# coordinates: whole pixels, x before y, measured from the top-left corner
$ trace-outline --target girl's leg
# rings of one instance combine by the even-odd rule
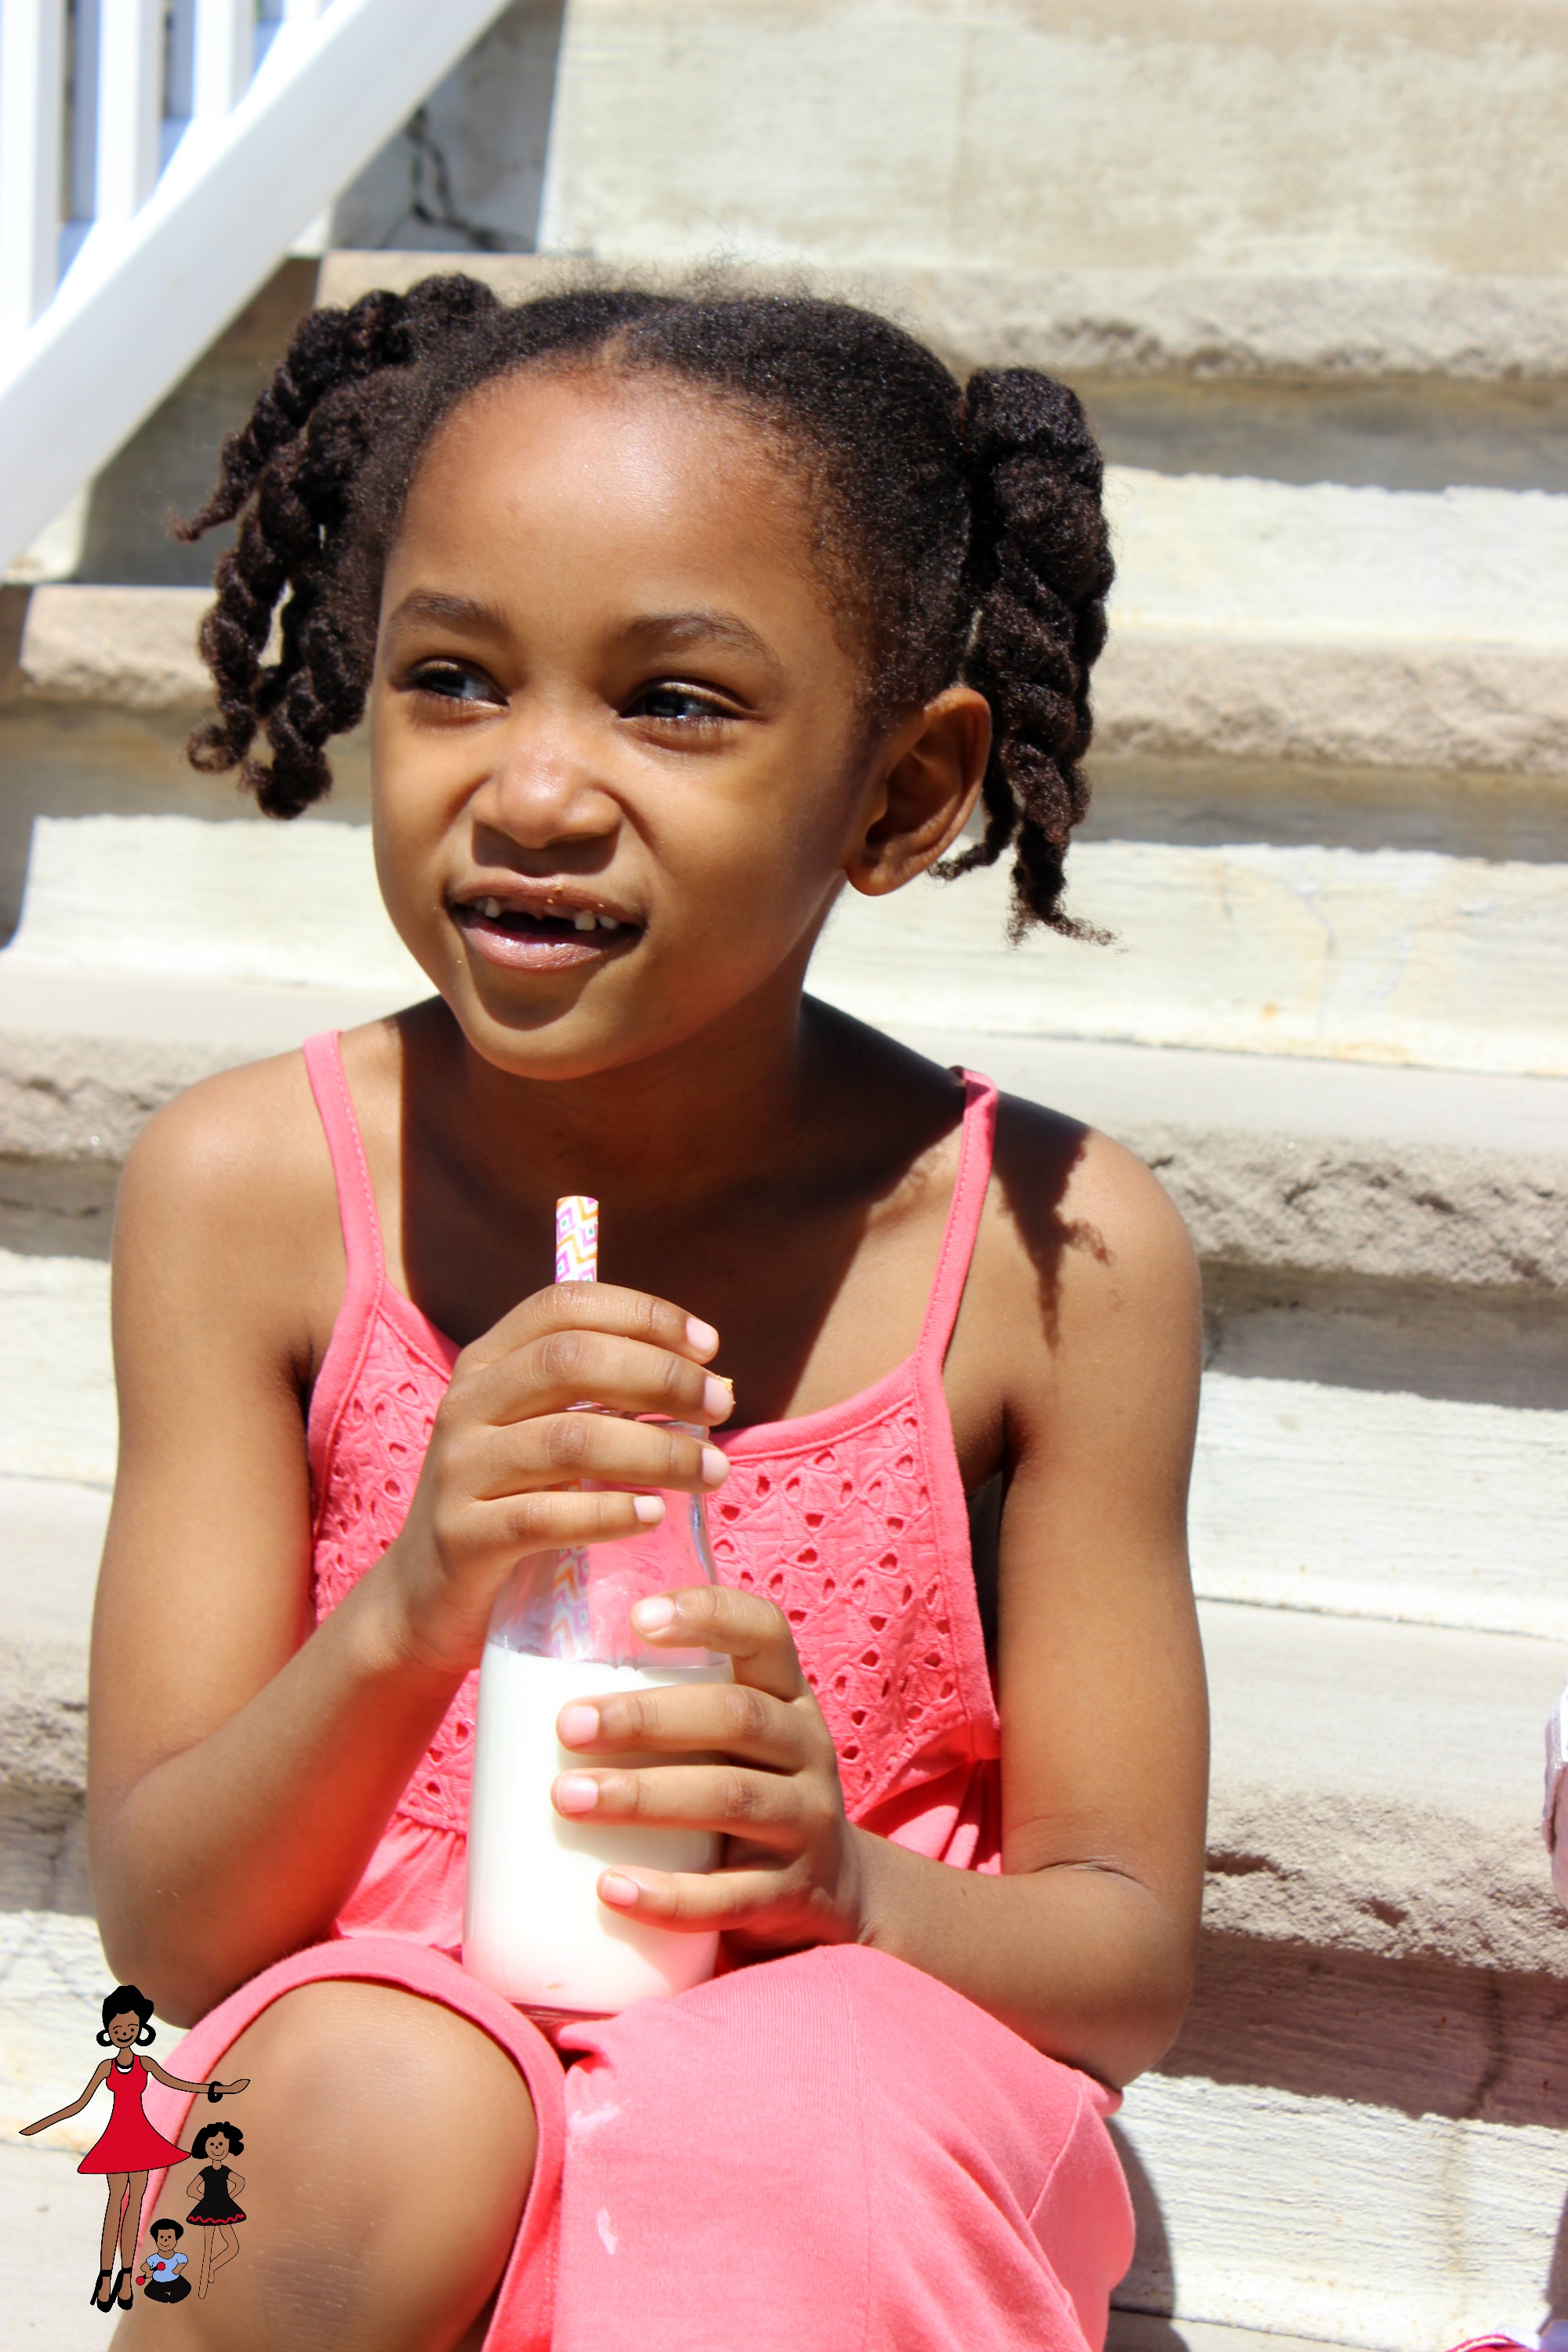
[[[534,2112],[517,2066],[488,2033],[440,2002],[381,1984],[343,1979],[306,1983],[277,1999],[226,2047],[224,2071],[252,2078],[236,2116],[246,2134],[245,2202],[251,2260],[223,2293],[198,2296],[143,2320],[140,2304],[123,2330],[127,2352],[157,2341],[162,2352],[445,2352],[458,2345],[497,2286],[513,2243],[531,2172],[535,2143]]]
[[[867,2346],[930,2352],[974,2344],[990,2352],[1092,2352],[1104,2342],[1109,2294],[1132,2254],[1131,2208],[1102,2116],[1114,2102],[1083,2076],[1047,2059],[934,1979],[878,1952],[850,1947],[811,1951],[738,1971],[669,2001],[650,2001],[567,2037],[589,2053],[565,2081],[569,2158],[563,2176],[553,2352],[596,2352],[622,2344],[663,2352],[858,2352]]]
[[[198,2297],[205,2297],[210,2281],[210,2258],[212,2247],[212,2233],[210,2228],[197,2224],[199,2252],[196,2291]]]
[[[217,2243],[213,2252],[210,2268],[213,2274],[237,2257],[238,2251],[237,2240],[232,2226],[225,2224],[216,2231]]]

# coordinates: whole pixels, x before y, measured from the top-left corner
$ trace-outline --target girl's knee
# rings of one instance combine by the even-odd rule
[[[281,1997],[231,2044],[223,2071],[251,2078],[231,2106],[245,2133],[243,2221],[232,2229],[238,2244],[212,2249],[212,2270],[223,2270],[205,2305],[213,2326],[233,2325],[235,2347],[332,2344],[353,2352],[454,2340],[496,2288],[515,2236],[532,2174],[536,2126],[529,2095],[512,2061],[480,2030],[442,2005],[390,1987],[339,1979],[300,1988]]]
[[[247,2115],[288,2117],[291,2143],[298,2147],[310,2118],[353,2117],[360,2130],[393,2126],[395,2147],[407,2148],[415,2133],[468,2140],[474,2132],[531,2163],[535,2136],[531,2104],[518,2068],[489,2035],[453,2010],[394,1987],[342,1979],[299,1987],[275,2002],[234,2043],[224,2063],[233,2072],[250,2074],[252,2088],[243,2095]]]

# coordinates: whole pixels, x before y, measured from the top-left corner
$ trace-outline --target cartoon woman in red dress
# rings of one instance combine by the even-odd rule
[[[205,2090],[213,2102],[245,2090],[249,2077],[228,2082],[190,2083],[170,2075],[157,2062],[132,2054],[156,2038],[150,2022],[154,2003],[133,1986],[120,1985],[102,2002],[103,2028],[96,2038],[110,2051],[75,2103],[23,2127],[23,2136],[33,2136],[79,2113],[107,2080],[114,2108],[106,2130],[79,2166],[79,2173],[108,2176],[108,2199],[100,2245],[100,2269],[89,2299],[102,2312],[132,2307],[131,2275],[148,2173],[187,2159],[186,2152],[157,2132],[143,2115],[142,2102],[149,2074],[174,2090],[193,2094]],[[118,2240],[121,2267],[107,2298],[104,2293]]]

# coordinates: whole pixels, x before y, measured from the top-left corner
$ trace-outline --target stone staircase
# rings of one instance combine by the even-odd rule
[[[1202,50],[1191,138],[1165,130],[1157,205],[1143,194],[1137,39],[1117,51],[1129,126],[1105,167],[1128,222],[1116,267],[1072,228],[1068,183],[1093,176],[1095,140],[1058,112],[1074,162],[976,253],[905,158],[863,205],[904,223],[904,242],[835,233],[915,121],[929,141],[947,99],[887,26],[964,17],[968,79],[993,92],[992,195],[1031,167],[985,46],[993,18],[1017,17],[1020,87],[1051,12],[945,10],[918,0],[837,11],[584,0],[561,48],[541,240],[563,251],[679,261],[725,244],[763,282],[830,282],[889,306],[963,363],[1031,358],[1080,380],[1110,454],[1121,578],[1099,689],[1094,811],[1071,863],[1073,906],[1119,944],[1001,946],[1002,886],[987,875],[841,909],[818,951],[814,985],[914,1044],[1096,1121],[1147,1158],[1187,1216],[1204,1262],[1209,1349],[1192,1530],[1215,1717],[1208,1891],[1199,1990],[1176,2050],[1131,2091],[1117,2126],[1141,2216],[1115,2352],[1221,2352],[1248,2331],[1414,2352],[1568,2313],[1568,1938],[1537,1832],[1542,1727],[1568,1666],[1568,355],[1510,153],[1557,170],[1526,125],[1487,153],[1500,50],[1468,58],[1468,164],[1521,230],[1517,255],[1463,259],[1453,222],[1350,254],[1329,215],[1351,163],[1321,142],[1306,242],[1264,267],[1234,229],[1257,189],[1190,223],[1242,151],[1198,152],[1245,45]],[[104,1978],[80,1852],[84,1639],[115,1445],[105,1262],[117,1168],[149,1111],[200,1074],[406,1001],[421,984],[380,911],[368,859],[365,746],[342,747],[331,809],[274,829],[180,764],[178,744],[202,700],[191,557],[151,540],[150,519],[308,293],[296,261],[95,488],[72,579],[0,589],[0,916],[16,935],[0,958],[0,1545],[6,1641],[0,1655],[0,2133],[83,2080]],[[429,253],[334,251],[321,264],[322,299],[413,281]],[[5,2193],[65,2210],[77,2177],[29,2147],[4,2149]],[[891,73],[873,114],[796,107],[788,93],[858,87],[854,41]],[[1330,121],[1328,84],[1258,69],[1247,102]],[[555,282],[561,262],[510,253],[462,261],[513,292]],[[1436,123],[1449,67],[1438,42],[1398,68]],[[742,158],[723,142],[739,76],[768,130]],[[1410,224],[1394,162],[1364,203]],[[1403,100],[1363,57],[1361,89],[1394,113]],[[1314,1],[1371,54],[1358,11]]]

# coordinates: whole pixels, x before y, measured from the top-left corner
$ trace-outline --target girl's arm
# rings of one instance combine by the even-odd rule
[[[78,2114],[86,2106],[106,2078],[110,2060],[100,2063],[84,2091],[74,2103],[53,2114],[20,2128],[20,2136],[33,2136]]]
[[[330,1165],[300,1058],[292,1056],[205,1081],[153,1120],[128,1160],[115,1217],[114,1322],[121,1455],[95,1616],[89,1709],[89,1826],[98,1918],[114,1965],[128,1980],[156,1983],[163,2014],[186,2023],[279,1957],[327,1937],[467,1671],[477,1665],[493,1595],[519,1557],[630,1531],[637,1525],[631,1494],[564,1489],[580,1476],[644,1486],[700,1486],[700,1447],[637,1422],[567,1412],[584,1395],[602,1396],[628,1412],[710,1420],[699,1356],[679,1311],[613,1288],[538,1295],[459,1358],[404,1534],[314,1629],[309,1593],[311,1527],[303,1405],[343,1289],[343,1265]]]
[[[984,1875],[937,1864],[845,1822],[830,1741],[780,1612],[750,1594],[692,1591],[662,1637],[674,1644],[704,1640],[735,1656],[735,1685],[616,1699],[600,1707],[598,1735],[573,1744],[591,1768],[595,1748],[718,1749],[733,1762],[679,1773],[593,1772],[600,1816],[700,1822],[731,1833],[726,1868],[708,1878],[618,1872],[629,1916],[724,1928],[744,1951],[767,1952],[818,1941],[861,1940],[908,1960],[963,1992],[1043,2050],[1119,2085],[1155,2061],[1175,2035],[1189,1991],[1202,1889],[1207,1743],[1205,1687],[1185,1552],[1184,1505],[1195,1419],[1201,1332],[1196,1267],[1181,1222],[1149,1172],[1115,1147],[1092,1138],[1064,1181],[1033,1143],[1047,1118],[1011,1107],[999,1139],[996,1189],[1005,1211],[977,1255],[948,1370],[950,1390],[990,1380],[1008,1473],[1001,1551],[1000,1708],[1003,1728],[1004,1874]],[[573,1815],[584,1808],[562,1782],[555,1801]]]

